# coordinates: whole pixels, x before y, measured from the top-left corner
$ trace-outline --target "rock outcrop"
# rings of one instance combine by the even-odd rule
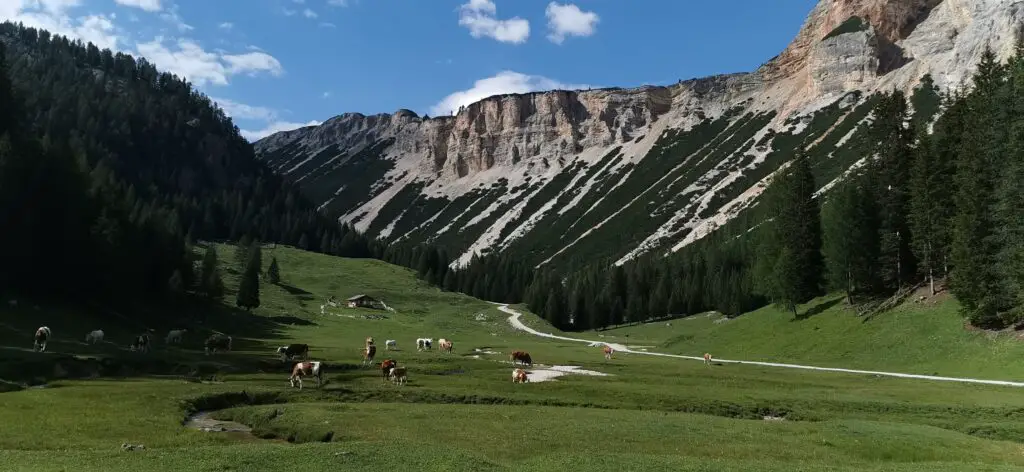
[[[255,143],[256,149],[276,170],[319,192],[325,208],[347,222],[391,240],[404,238],[435,241],[463,254],[463,263],[474,253],[506,249],[531,232],[556,223],[552,218],[575,214],[571,233],[557,235],[559,242],[527,248],[548,258],[569,251],[581,240],[604,239],[608,245],[620,244],[617,257],[693,241],[695,232],[722,224],[753,201],[788,151],[774,144],[779,133],[801,134],[818,111],[831,104],[855,115],[856,100],[839,101],[851,91],[865,97],[879,90],[898,89],[911,92],[928,73],[940,89],[959,85],[971,76],[983,49],[989,44],[1003,59],[1012,52],[1017,30],[1024,20],[1024,0],[822,0],[812,11],[797,36],[783,52],[752,72],[685,81],[669,86],[573,91],[561,90],[489,97],[461,109],[455,116],[423,118],[408,110],[369,116],[348,112],[317,126],[278,133]],[[647,178],[638,174],[645,167],[683,172],[671,182],[658,182],[679,193],[659,204],[646,187],[637,195],[609,197],[601,193]],[[649,213],[659,224],[651,228],[630,226],[640,233],[624,239],[605,230],[633,212]],[[655,162],[675,149],[686,149],[674,167]],[[365,192],[352,196],[356,179],[372,179]],[[712,127],[716,119],[725,119],[731,132]],[[615,186],[602,184],[606,178],[621,179]],[[695,142],[706,133],[704,147]],[[581,216],[572,208],[588,208]]]

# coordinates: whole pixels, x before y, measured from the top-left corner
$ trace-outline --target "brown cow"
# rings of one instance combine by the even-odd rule
[[[402,385],[406,384],[407,380],[407,369],[404,367],[393,367],[390,371],[390,377],[393,382],[396,382]]]
[[[520,368],[518,368],[513,370],[513,374],[512,378],[514,383],[524,383],[528,382],[528,377],[526,371]]]
[[[704,356],[704,362],[706,366],[710,366],[712,358],[711,354],[707,353],[705,353]]]
[[[612,358],[612,354],[614,351],[610,346],[606,345],[603,347],[603,351],[605,358],[606,359],[610,359]]]
[[[296,363],[289,379],[291,387],[295,387],[296,383],[301,391],[302,388],[302,377],[307,376],[311,376],[315,379],[318,389],[322,384],[323,376],[323,372],[320,361],[308,361]]]
[[[513,363],[519,362],[525,365],[532,365],[532,359],[529,353],[522,351],[515,350],[510,354],[510,359]]]
[[[386,359],[381,363],[380,367],[382,374],[382,380],[386,381],[390,372],[390,368],[397,367],[397,363],[392,359]]]
[[[439,346],[441,351],[451,353],[453,352],[453,343],[449,340],[442,338],[439,342]]]
[[[371,344],[366,346],[364,352],[363,365],[366,366],[370,365],[373,362],[376,351],[376,346]]]

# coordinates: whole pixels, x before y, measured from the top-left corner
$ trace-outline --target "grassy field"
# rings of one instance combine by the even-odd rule
[[[1024,470],[1024,397],[1019,389],[732,365],[706,367],[699,362],[619,354],[610,361],[585,344],[546,340],[513,330],[495,305],[428,287],[406,270],[375,261],[333,258],[286,248],[265,251],[264,261],[277,256],[285,283],[261,286],[262,306],[250,314],[223,307],[143,326],[128,312],[116,324],[72,310],[29,301],[0,308],[0,378],[46,385],[0,394],[0,470],[50,471],[173,470],[344,470],[365,469],[489,471],[612,468],[622,470],[888,470],[901,471]],[[1011,362],[996,347],[1008,340],[973,339],[974,334],[931,328],[954,312],[945,304],[938,309],[899,311],[854,326],[837,305],[805,321],[791,322],[768,309],[717,325],[709,317],[581,335],[629,338],[629,344],[688,353],[710,352],[736,359],[802,360],[868,368],[926,367],[925,358],[890,366],[912,346],[939,345],[921,353],[972,352]],[[273,347],[292,341],[310,343],[314,358],[326,361],[328,382],[324,388],[288,389],[289,366],[274,356]],[[577,366],[609,376],[567,375],[549,382],[512,385],[507,352],[525,348],[539,364]],[[410,369],[407,387],[383,382],[377,370],[359,367],[360,350],[367,335],[379,344],[378,360],[391,356]],[[183,426],[183,419],[198,411],[252,426],[253,434],[200,432]],[[340,308],[321,316],[319,305],[330,295],[343,299],[362,292],[384,300],[395,312]],[[235,336],[234,352],[207,357],[201,353],[201,340],[214,329]],[[157,330],[155,351],[144,355],[125,350],[131,335],[149,327]],[[455,353],[417,352],[413,345],[416,337],[453,338]],[[47,323],[56,337],[45,354],[30,352],[32,329]],[[924,337],[891,346],[880,331],[890,330],[893,340],[911,335],[892,326],[922,322]],[[165,347],[162,337],[173,326],[191,329],[182,347]],[[237,285],[231,247],[220,246],[229,292]],[[107,342],[92,347],[82,342],[85,333],[98,327],[107,332]],[[940,364],[969,371],[973,361],[947,355]],[[870,352],[843,354],[854,338],[869,344]],[[400,351],[383,352],[384,339],[397,339]],[[123,442],[146,445],[143,451],[120,451]],[[529,313],[523,321],[554,332]],[[800,335],[810,347],[799,351]],[[25,376],[25,364],[38,373]],[[883,330],[871,323],[890,323]]]

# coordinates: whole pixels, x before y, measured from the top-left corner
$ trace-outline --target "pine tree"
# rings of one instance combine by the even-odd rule
[[[236,306],[251,310],[260,306],[259,282],[259,276],[262,264],[261,259],[261,249],[259,244],[253,244],[250,249],[248,259],[242,274],[240,283],[236,299]]]
[[[206,250],[200,268],[200,291],[208,296],[215,298],[214,294],[217,290],[215,280],[219,280],[218,265],[218,257],[215,245],[211,244]]]
[[[275,285],[279,284],[281,280],[280,273],[280,269],[277,262],[276,257],[272,257],[271,262],[267,271],[267,279],[270,283]]]
[[[850,175],[829,191],[827,200],[822,209],[823,246],[829,279],[833,287],[845,291],[848,303],[853,304],[853,294],[862,291],[871,291],[876,285],[875,281],[876,277],[875,264],[878,259],[878,248],[877,211],[874,206],[874,201],[867,188],[866,179],[860,176]]]
[[[995,215],[998,240],[1000,244],[998,262],[998,275],[1002,280],[1001,286],[1006,291],[1007,305],[1018,308],[1002,316],[1007,324],[1017,324],[1020,320],[1020,309],[1024,299],[1024,34],[1018,40],[1016,53],[1009,63],[1009,81],[1007,85],[1010,91],[1009,105],[1008,141],[1003,160],[1005,167],[999,181],[997,210]]]
[[[778,249],[773,256],[772,277],[768,293],[776,303],[797,314],[796,304],[803,303],[820,294],[824,263],[821,251],[822,246],[820,212],[817,202],[813,197],[816,189],[809,163],[805,155],[799,155],[793,162],[791,166],[773,185],[779,192],[773,202],[772,214],[774,215],[772,240]]]
[[[879,264],[883,283],[888,290],[895,291],[910,280],[917,268],[911,247],[912,235],[910,229],[908,211],[911,152],[913,136],[911,130],[906,127],[907,115],[906,99],[903,93],[898,91],[885,96],[875,108],[875,119],[869,131],[870,136],[878,142],[878,160],[868,167],[873,168],[877,177],[876,182],[875,197],[879,203]]]
[[[913,249],[919,264],[919,269],[927,278],[932,296],[936,293],[935,282],[936,275],[944,272],[945,261],[949,243],[950,210],[952,209],[951,192],[953,176],[953,169],[950,163],[941,161],[941,154],[935,150],[933,138],[927,135],[921,135],[915,154],[910,181],[910,221],[913,235]]]

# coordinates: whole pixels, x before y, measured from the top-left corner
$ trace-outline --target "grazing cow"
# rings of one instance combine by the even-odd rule
[[[418,351],[426,350],[430,350],[432,343],[432,339],[428,338],[418,338],[416,341]]]
[[[521,368],[513,369],[513,373],[512,377],[513,383],[524,383],[528,382],[527,372]]]
[[[232,336],[225,336],[221,334],[213,334],[205,342],[205,354],[209,355],[218,351],[230,351],[232,346]]]
[[[510,359],[515,365],[516,361],[525,365],[532,365],[532,359],[529,353],[522,351],[515,350],[510,354]]]
[[[183,336],[187,331],[187,329],[183,329],[179,330],[173,330],[169,331],[167,336],[166,336],[165,340],[166,344],[177,343],[181,344]]]
[[[614,351],[610,346],[606,345],[603,347],[603,351],[605,359],[611,359]]]
[[[135,351],[148,352],[150,347],[150,338],[149,334],[142,334],[137,336],[134,342],[130,346],[130,350],[134,352]]]
[[[439,347],[441,351],[451,353],[453,350],[453,345],[451,341],[443,338],[439,340]]]
[[[373,337],[367,337],[366,340],[366,344],[368,345],[372,345],[374,344],[374,340]]]
[[[397,363],[392,359],[387,359],[382,362],[380,367],[382,375],[382,379],[386,381],[392,368],[397,367]]]
[[[406,384],[407,380],[407,369],[404,367],[393,367],[390,371],[390,378],[392,382],[396,382],[402,385]]]
[[[311,376],[316,380],[316,384],[318,388],[322,385],[323,379],[323,371],[321,362],[317,361],[303,361],[295,364],[291,375],[289,379],[291,387],[295,387],[297,384],[300,391],[302,388],[302,378],[305,376]]]
[[[373,362],[376,351],[376,346],[372,344],[368,344],[365,349],[364,352],[363,365],[369,365]]]
[[[43,352],[46,350],[47,343],[51,336],[51,330],[46,326],[42,326],[37,329],[34,335],[33,351]]]
[[[386,350],[398,349],[397,348],[397,341],[395,340],[386,340],[385,344],[386,346]]]
[[[320,311],[321,315],[327,314],[326,313],[326,305],[321,305],[320,307]]]
[[[711,354],[707,353],[705,353],[703,357],[704,357],[704,361],[705,365],[710,365],[711,363],[712,358]]]
[[[94,330],[87,334],[85,338],[85,342],[90,344],[94,344],[103,340],[104,336],[104,332],[101,330]]]
[[[297,356],[302,356],[303,360],[308,360],[309,346],[306,344],[289,344],[291,345],[278,347],[276,351],[281,356],[282,362],[289,360]]]

